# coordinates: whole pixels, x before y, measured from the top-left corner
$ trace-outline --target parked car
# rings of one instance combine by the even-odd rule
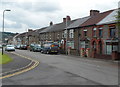
[[[49,44],[44,44],[42,50],[41,48],[41,53],[48,53],[46,54],[52,53],[56,53],[56,55],[59,51],[59,47],[58,44],[54,43],[47,43]]]
[[[42,50],[41,45],[37,44],[36,45],[35,44],[32,50],[32,51],[37,52],[41,52],[41,48]]]
[[[2,48],[2,45],[0,43],[0,48]]]
[[[27,45],[20,45],[20,49],[25,50],[27,50]]]
[[[5,51],[15,51],[15,46],[13,45],[8,45],[5,47]]]
[[[20,46],[22,45],[16,45],[15,47],[16,49],[20,49]]]
[[[30,44],[30,46],[29,50],[32,51],[33,51],[33,49],[35,45],[36,44]]]

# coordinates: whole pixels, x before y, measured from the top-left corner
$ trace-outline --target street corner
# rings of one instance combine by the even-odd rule
[[[1,79],[13,76],[26,72],[33,69],[38,66],[39,62],[30,58],[20,55],[14,52],[13,52],[8,53],[7,51],[7,53],[11,58],[12,56],[13,61],[11,61],[11,62],[7,64],[3,64],[2,67],[2,73],[0,73],[0,79]]]

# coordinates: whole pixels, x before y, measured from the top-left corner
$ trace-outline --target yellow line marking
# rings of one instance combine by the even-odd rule
[[[31,58],[26,57],[21,55],[17,53],[12,52],[14,53],[13,54],[20,56],[23,58],[24,58],[34,61],[36,63],[34,65],[26,69],[24,69],[20,71],[10,74],[6,75],[7,76],[0,77],[0,79],[6,78],[16,75],[26,72],[33,69],[38,66],[39,62],[39,61],[34,60]],[[14,71],[13,69],[12,71]],[[5,73],[7,73],[6,71]],[[28,65],[27,64],[27,66],[28,66]],[[26,67],[26,66],[25,65],[25,67]],[[23,68],[23,67],[22,66],[22,68]],[[19,70],[19,69],[18,68],[18,70]],[[3,72],[3,74],[4,74],[4,73]]]

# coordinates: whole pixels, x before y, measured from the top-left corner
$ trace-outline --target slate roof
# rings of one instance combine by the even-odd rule
[[[115,10],[110,10],[102,13],[100,13],[94,16],[89,16],[81,18],[74,20],[68,22],[68,26],[67,29],[73,29],[78,27],[82,27],[92,25],[96,25],[107,16]],[[66,29],[66,23],[64,22],[56,24],[55,24],[51,26],[48,27],[39,33],[52,32],[61,31],[65,29]]]
[[[26,36],[27,32],[25,32],[20,34],[16,37],[22,37]]]
[[[48,27],[44,27],[40,29],[36,29],[32,34],[32,35],[37,36],[39,36],[39,32],[40,32],[47,28]]]
[[[53,26],[50,26],[39,32],[39,33],[43,33],[47,32],[54,26],[56,25],[51,25]]]
[[[102,20],[98,23],[97,24],[97,25],[108,24],[115,23],[117,19],[116,17],[118,13],[118,9],[116,9],[112,12]]]
[[[48,32],[61,31],[65,29],[66,27],[66,23],[64,22],[57,24],[51,28]],[[72,22],[73,24],[73,21],[68,21],[67,23],[68,27]]]
[[[56,24],[55,24],[51,26],[48,27],[39,33],[51,32],[60,31],[61,31],[65,29],[66,27],[66,23],[64,22]],[[68,25],[67,23],[68,26],[76,20],[71,20],[73,21],[68,21]]]
[[[112,10],[107,11],[102,13],[100,13],[94,16],[90,16],[92,17],[89,19],[80,26],[82,27],[88,26],[95,25],[108,15],[112,12],[114,11]]]
[[[75,21],[67,27],[68,29],[77,28],[78,27],[90,18],[90,16],[86,17],[80,18],[75,20],[77,21]]]

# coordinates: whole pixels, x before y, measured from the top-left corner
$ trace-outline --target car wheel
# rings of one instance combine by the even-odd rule
[[[45,52],[48,54],[49,54],[49,51]]]

